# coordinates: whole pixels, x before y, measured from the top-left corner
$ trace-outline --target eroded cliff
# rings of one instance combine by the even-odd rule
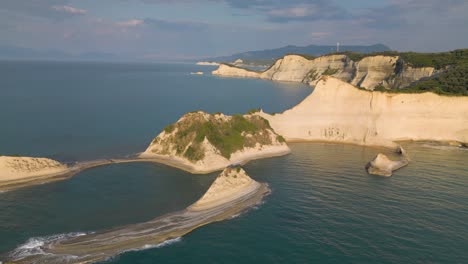
[[[357,61],[354,61],[344,54],[336,54],[317,57],[319,58],[309,59],[299,55],[288,55],[278,60],[268,69],[263,72],[256,72],[225,64],[221,64],[219,68],[212,72],[214,75],[236,77],[260,78],[278,81],[304,82],[315,86],[322,76],[326,75],[331,76],[360,87],[370,90],[377,88],[404,88],[421,79],[430,77],[439,72],[432,67],[413,67],[404,61],[398,56],[377,55],[373,56],[367,56]]]

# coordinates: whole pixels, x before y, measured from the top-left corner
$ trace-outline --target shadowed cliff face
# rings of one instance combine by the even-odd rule
[[[276,61],[270,68],[263,72],[255,72],[229,65],[222,64],[217,70],[213,71],[214,75],[237,77],[259,78],[280,81],[303,82],[315,86],[322,76],[327,75],[331,76],[365,89],[372,90],[376,88],[404,88],[421,79],[430,77],[439,72],[432,67],[412,67],[406,63],[398,56],[390,56],[378,55],[365,57],[358,61],[351,60],[347,55],[341,54],[337,55],[329,55],[320,57],[313,59],[308,59],[298,55],[288,55],[283,58]]]

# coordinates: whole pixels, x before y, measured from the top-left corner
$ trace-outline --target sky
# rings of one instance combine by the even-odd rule
[[[368,45],[381,43],[400,51],[444,51],[468,47],[468,0],[271,0],[66,0],[0,0],[0,46],[22,47],[43,50],[58,50],[75,54],[93,52],[112,53],[127,57],[152,60],[165,59],[190,59],[226,55],[243,51],[274,48],[290,45],[333,45],[338,42],[344,45]]]

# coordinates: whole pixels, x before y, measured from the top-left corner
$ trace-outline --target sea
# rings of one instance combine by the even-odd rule
[[[410,165],[397,171],[389,178],[367,175],[364,165],[383,149],[341,144],[315,143],[290,143],[291,154],[281,157],[258,160],[246,164],[244,168],[253,179],[268,183],[272,191],[261,204],[231,219],[206,225],[182,237],[123,253],[103,262],[125,264],[148,263],[468,263],[468,150],[429,142],[402,142],[411,159]],[[188,64],[26,61],[0,61],[0,155],[14,155],[48,157],[68,163],[97,159],[124,157],[143,151],[156,135],[167,125],[177,121],[184,113],[196,110],[234,114],[260,108],[267,112],[281,112],[295,105],[313,92],[313,88],[302,84],[252,79],[222,78],[209,74],[215,67]],[[67,237],[142,222],[185,208],[198,199],[210,186],[217,174],[195,175],[161,164],[144,163],[113,164],[88,170],[66,180],[0,193],[0,262],[13,252],[26,256],[38,251],[46,241],[62,236]],[[205,75],[190,75],[201,70]]]

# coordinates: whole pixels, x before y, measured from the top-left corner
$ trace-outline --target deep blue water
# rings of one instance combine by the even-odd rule
[[[392,178],[368,177],[363,166],[380,150],[356,146],[316,143],[293,143],[291,154],[283,157],[254,161],[244,167],[255,180],[269,182],[272,192],[263,205],[233,219],[204,226],[168,245],[142,251],[129,252],[111,259],[107,263],[425,263],[468,263],[468,151],[452,147],[441,148],[425,143],[403,143],[413,160],[409,166],[397,171]],[[208,75],[194,76],[187,74],[192,71],[208,71],[213,68],[188,65],[39,62],[0,62],[0,153],[45,156],[67,161],[119,156],[141,151],[164,126],[175,121],[186,112],[198,109],[214,112],[236,113],[259,107],[271,112],[278,112],[295,105],[311,92],[311,88],[302,85],[245,79],[224,79]],[[33,238],[73,232],[92,231],[145,221],[160,215],[185,208],[203,194],[217,174],[194,175],[162,165],[133,163],[108,166],[89,170],[67,180],[0,194],[0,255]]]

